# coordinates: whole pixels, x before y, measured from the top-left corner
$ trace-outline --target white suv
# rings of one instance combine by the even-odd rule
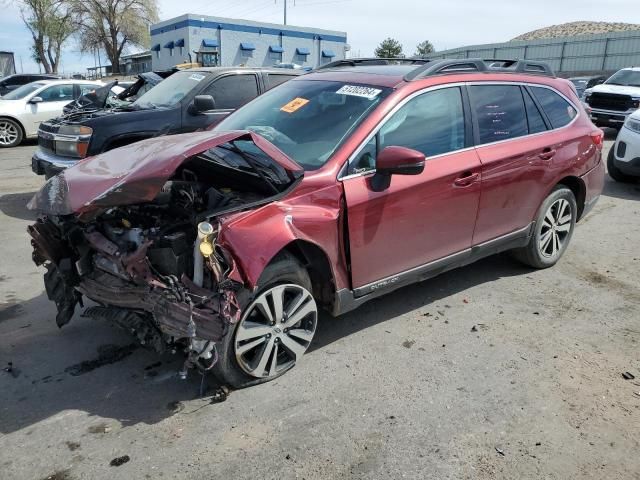
[[[607,167],[609,174],[614,180],[622,182],[632,181],[635,178],[640,178],[640,110],[638,110],[627,117],[623,127],[619,133],[614,146],[610,150],[608,157]]]
[[[102,85],[102,82],[79,80],[43,80],[26,84],[17,88],[0,98],[0,148],[18,146],[24,138],[36,138],[40,123],[49,119],[60,116],[63,112],[63,107],[70,102]]]
[[[620,129],[628,116],[640,107],[640,67],[620,69],[603,83],[585,91],[584,100],[591,109],[590,113],[593,123],[600,127],[609,127]]]

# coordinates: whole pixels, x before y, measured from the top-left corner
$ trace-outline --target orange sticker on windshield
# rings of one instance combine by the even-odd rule
[[[308,103],[309,103],[309,100],[300,97],[299,96],[282,107],[281,108],[280,110],[287,113],[292,113],[296,111]]]

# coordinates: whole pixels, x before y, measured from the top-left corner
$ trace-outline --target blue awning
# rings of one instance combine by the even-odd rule
[[[152,47],[151,46],[151,51],[155,51],[156,52],[160,51],[161,47],[160,44],[157,44]]]
[[[210,47],[212,48],[220,46],[217,39],[203,39],[202,42],[202,46],[205,47]]]
[[[276,45],[270,45],[269,50],[274,53],[282,53],[284,52],[284,48],[282,46]]]
[[[332,58],[336,56],[334,52],[331,50],[322,50],[322,57],[328,58]]]
[[[164,48],[173,49],[174,47],[174,42],[172,41],[168,42],[164,45]]]
[[[296,49],[296,53],[299,55],[310,55],[310,51],[309,48],[303,47],[299,47]]]
[[[184,39],[180,39],[176,41],[175,42],[175,47],[184,47],[185,45]]]
[[[240,45],[240,49],[246,51],[252,51],[256,49],[255,45],[253,43],[247,42],[241,42]]]

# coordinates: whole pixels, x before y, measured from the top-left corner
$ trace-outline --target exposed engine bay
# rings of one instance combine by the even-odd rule
[[[241,313],[236,294],[244,285],[227,277],[235,267],[233,257],[216,242],[219,231],[217,216],[267,203],[287,188],[293,181],[284,169],[257,157],[252,159],[232,141],[206,150],[189,158],[179,166],[156,193],[152,201],[94,208],[90,215],[53,213],[56,203],[70,204],[67,198],[53,198],[72,189],[65,176],[71,169],[51,179],[49,189],[44,187],[31,202],[42,210],[44,204],[53,207],[28,228],[34,249],[33,261],[47,268],[44,278],[47,295],[57,306],[56,323],[61,327],[70,321],[78,305],[83,306],[83,296],[99,304],[84,310],[84,316],[112,321],[135,335],[141,343],[152,347],[159,352],[182,350],[188,355],[180,376],[186,376],[187,368],[211,369],[217,358],[215,343],[222,339],[230,325],[240,318]],[[105,199],[104,193],[96,198]]]

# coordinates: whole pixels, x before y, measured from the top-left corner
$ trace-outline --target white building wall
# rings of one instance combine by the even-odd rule
[[[153,69],[168,69],[177,64],[188,62],[190,52],[192,61],[196,61],[195,51],[199,50],[203,39],[217,39],[219,43],[219,61],[221,66],[237,66],[241,65],[258,67],[274,65],[278,63],[294,63],[314,67],[331,61],[345,58],[346,33],[305,27],[297,27],[286,25],[272,24],[186,14],[151,26],[151,46],[160,45],[160,52],[152,51]],[[170,40],[175,42],[180,39],[185,39],[185,48],[176,47],[172,51],[164,47]],[[282,45],[285,51],[280,55],[269,51],[269,45]],[[256,48],[252,51],[243,51],[240,47],[240,43],[252,43]],[[321,57],[321,50],[331,50],[336,54],[333,59]],[[296,55],[296,48],[308,48],[311,55],[305,56]]]

